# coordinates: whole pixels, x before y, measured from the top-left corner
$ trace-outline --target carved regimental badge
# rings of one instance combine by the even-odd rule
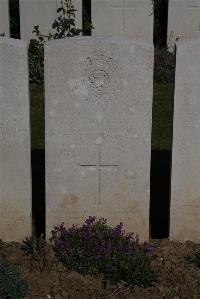
[[[114,59],[105,53],[98,50],[94,50],[92,55],[87,57],[86,60],[87,61],[86,72],[88,76],[89,82],[89,88],[92,98],[94,97],[102,99],[109,100],[117,93],[121,91],[122,85],[122,73],[121,69],[118,64],[114,60]]]

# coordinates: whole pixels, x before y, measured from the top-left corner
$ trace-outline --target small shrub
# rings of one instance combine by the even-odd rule
[[[27,284],[20,276],[19,272],[15,266],[9,264],[4,262],[5,263],[0,263],[0,298],[5,299],[20,299],[24,297],[27,294],[28,290]]]
[[[0,239],[0,253],[4,252],[5,248],[5,243],[1,237]]]
[[[67,229],[64,227],[64,223],[58,226],[55,226],[51,232],[53,236],[49,239],[52,243],[54,252],[57,258],[70,269],[83,274],[102,275],[104,279],[108,279],[113,283],[117,283],[123,281],[133,285],[149,286],[155,279],[155,274],[152,270],[150,265],[151,257],[150,252],[153,251],[153,247],[146,242],[140,246],[138,237],[131,233],[126,234],[121,223],[114,228],[108,227],[104,218],[98,220],[94,217],[89,217],[81,227],[73,226]]]
[[[38,238],[34,237],[26,238],[26,240],[23,240],[24,245],[21,246],[21,250],[23,250],[25,254],[26,255],[30,257],[30,259],[31,269],[33,266],[33,261],[35,261],[39,263],[40,270],[41,272],[44,266],[45,266],[46,260],[45,253],[45,249],[47,244],[42,235]]]
[[[6,249],[12,245],[5,243],[2,239],[1,237],[0,239],[0,255],[1,259],[5,261],[6,257]]]
[[[29,79],[30,83],[43,83],[44,79],[44,45],[36,39],[31,39],[30,41],[28,54],[29,56]]]
[[[71,0],[61,0],[60,6],[57,10],[58,17],[52,24],[52,28],[53,32],[51,32],[47,35],[42,34],[40,31],[39,25],[34,26],[33,34],[34,33],[36,34],[36,38],[30,40],[29,51],[29,79],[31,83],[43,83],[44,79],[44,46],[45,42],[50,40],[61,39],[69,37],[79,36],[83,29],[77,29],[75,23],[75,12],[77,11],[74,7]],[[87,30],[94,28],[87,20],[84,26]]]
[[[51,32],[47,35],[42,34],[40,31],[39,25],[34,26],[33,34],[34,33],[36,34],[36,38],[30,40],[29,49],[29,79],[31,83],[43,83],[44,79],[44,45],[47,40],[58,39],[75,36],[78,36],[82,30],[76,29],[75,24],[75,13],[76,11],[73,6],[71,0],[61,0],[61,6],[57,9],[58,17],[52,24],[52,28],[55,32],[53,33]]]

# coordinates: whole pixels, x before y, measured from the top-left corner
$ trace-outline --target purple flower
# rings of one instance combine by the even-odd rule
[[[64,241],[62,240],[57,240],[56,243],[56,245],[58,248],[59,249],[62,251],[64,251],[66,249],[66,245]]]
[[[122,232],[123,224],[121,221],[120,224],[117,225],[114,229],[114,233],[117,235],[121,235],[123,231]]]
[[[144,244],[145,251],[146,250],[149,252],[153,252],[155,250],[154,246],[153,246],[149,243],[145,241]]]
[[[64,222],[62,222],[61,225],[54,226],[54,231],[58,232],[58,231],[63,229],[64,227]]]
[[[96,218],[95,216],[89,216],[88,219],[86,219],[85,223],[88,225],[90,225],[95,222]]]

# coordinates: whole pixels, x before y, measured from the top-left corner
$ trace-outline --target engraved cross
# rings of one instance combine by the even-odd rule
[[[101,170],[104,168],[111,167],[118,168],[119,165],[113,164],[105,164],[101,163],[101,149],[99,146],[99,149],[98,160],[96,164],[80,164],[81,167],[96,167],[98,172],[98,194],[99,204],[101,204]]]

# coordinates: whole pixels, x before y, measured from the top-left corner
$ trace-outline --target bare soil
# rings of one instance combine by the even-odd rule
[[[191,256],[200,251],[200,244],[195,244],[189,241],[183,243],[171,242],[167,240],[155,240],[151,242],[155,247],[155,251],[153,257],[152,266],[158,274],[158,281],[152,287],[146,288],[135,286],[131,288],[123,282],[117,285],[113,285],[106,283],[99,277],[84,276],[72,271],[67,270],[55,257],[50,243],[47,243],[45,258],[46,258],[45,265],[36,261],[31,265],[30,260],[20,248],[22,243],[13,242],[5,244],[11,245],[5,249],[5,260],[17,266],[20,271],[21,276],[27,281],[28,285],[29,291],[25,299],[42,298],[53,298],[58,299],[62,298],[71,299],[92,299],[101,298],[146,299],[144,298],[153,299],[160,298],[171,299],[183,299],[200,298],[200,269],[196,264],[190,263],[185,259],[185,256]]]

